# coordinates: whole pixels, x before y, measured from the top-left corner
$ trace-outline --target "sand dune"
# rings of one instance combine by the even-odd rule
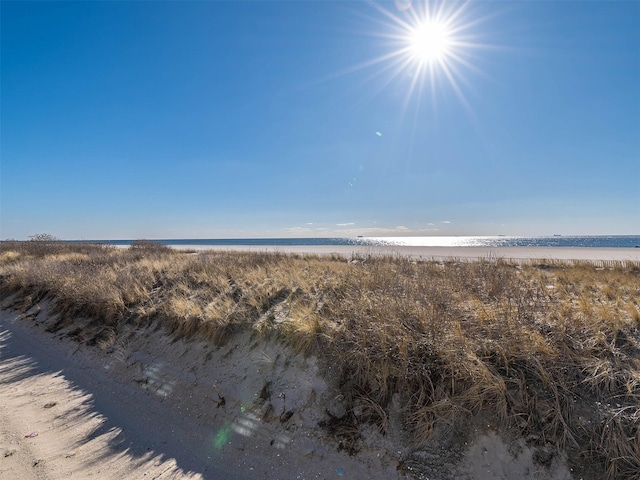
[[[47,321],[45,312],[38,316],[44,324],[39,326],[11,311],[2,310],[0,321],[0,477],[14,480],[40,478],[54,479],[87,478],[107,479],[162,478],[235,480],[252,479],[337,478],[340,472],[349,472],[349,478],[404,478],[395,474],[395,465],[384,468],[381,461],[365,462],[337,451],[314,434],[317,418],[299,413],[287,423],[265,421],[250,406],[264,384],[263,355],[277,356],[279,347],[265,345],[244,351],[237,344],[215,352],[203,363],[210,346],[204,343],[175,342],[157,332],[133,332],[129,343],[108,354],[97,348],[81,347],[60,333],[55,336],[42,331]],[[307,361],[302,359],[277,375],[290,391],[287,402],[290,408],[306,399],[296,399],[293,392],[305,390],[293,376],[299,376]],[[215,381],[226,398],[226,404],[219,407],[219,400],[212,387]],[[216,367],[221,355],[228,355],[223,375]]]
[[[336,390],[330,375],[320,376],[316,359],[298,356],[276,343],[241,334],[219,348],[207,342],[174,340],[155,330],[133,330],[107,352],[97,346],[82,346],[68,338],[73,325],[54,334],[45,331],[51,320],[45,304],[23,314],[3,308],[0,317],[0,477],[15,480],[39,478],[153,479],[330,479],[343,478],[380,480],[414,478],[411,464],[424,463],[442,479],[534,479],[560,480],[572,478],[563,458],[558,456],[550,467],[542,467],[522,439],[501,437],[494,431],[483,431],[462,451],[437,448],[440,453],[408,456],[401,429],[392,427],[385,437],[373,430],[365,434],[365,447],[354,457],[337,450],[335,441],[317,426],[327,409],[336,408]]]

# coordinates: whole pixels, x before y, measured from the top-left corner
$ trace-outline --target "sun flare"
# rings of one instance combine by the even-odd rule
[[[422,0],[395,0],[395,8],[377,2],[372,5],[382,17],[374,20],[383,29],[371,34],[384,40],[384,51],[378,56],[349,68],[345,73],[376,66],[378,71],[372,73],[371,78],[386,77],[383,88],[395,82],[403,83],[406,90],[404,106],[420,104],[427,93],[429,102],[434,106],[438,98],[452,91],[466,107],[470,108],[463,91],[464,87],[469,85],[468,74],[487,76],[477,64],[481,51],[497,48],[480,40],[488,37],[487,31],[481,25],[491,18],[481,13],[482,9],[470,1]]]
[[[403,105],[406,111],[412,106],[426,106],[427,102],[435,108],[438,101],[452,92],[473,116],[472,109],[463,90],[473,86],[469,75],[488,77],[479,64],[483,51],[496,50],[500,46],[484,42],[490,37],[490,31],[482,26],[493,17],[483,13],[479,5],[468,0],[395,0],[395,2],[370,2],[377,13],[371,20],[376,29],[369,34],[379,39],[380,55],[350,66],[341,71],[326,76],[327,80],[365,69],[371,69],[372,73],[367,80],[378,81],[377,93],[391,86],[399,86],[405,91]]]
[[[451,33],[445,24],[436,22],[425,22],[412,29],[409,38],[412,56],[419,62],[428,62],[443,61],[450,52],[451,44]]]

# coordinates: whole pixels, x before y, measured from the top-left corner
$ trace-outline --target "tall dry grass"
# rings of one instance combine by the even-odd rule
[[[584,262],[538,262],[519,264],[493,259],[470,262],[418,262],[403,258],[378,257],[345,258],[274,254],[213,252],[190,255],[153,245],[141,244],[126,250],[93,245],[33,245],[29,242],[4,242],[0,247],[0,288],[3,295],[16,294],[28,304],[50,298],[58,315],[58,328],[81,316],[93,320],[93,342],[116,337],[121,325],[159,323],[175,336],[205,338],[220,344],[241,328],[280,339],[302,354],[317,354],[341,370],[341,386],[349,414],[338,422],[349,449],[354,449],[361,425],[374,422],[383,433],[388,427],[392,398],[401,396],[406,407],[405,422],[416,447],[427,442],[435,428],[463,424],[470,416],[487,415],[506,428],[515,428],[533,445],[566,451],[574,464],[590,463],[607,478],[634,478],[640,470],[640,263],[611,263],[604,267]]]

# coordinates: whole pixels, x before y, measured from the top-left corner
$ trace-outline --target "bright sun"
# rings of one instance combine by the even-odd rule
[[[448,53],[451,47],[451,34],[445,24],[436,22],[429,21],[419,25],[412,29],[409,40],[411,49],[411,54],[414,59],[420,62],[432,63],[444,60]]]
[[[387,51],[376,57],[348,68],[345,73],[374,66],[382,67],[370,77],[386,76],[383,87],[398,79],[406,90],[405,107],[409,105],[413,99],[420,99],[425,91],[430,91],[430,102],[435,105],[439,89],[448,85],[465,106],[468,106],[462,87],[470,83],[463,77],[469,72],[485,75],[476,65],[479,50],[493,47],[479,41],[484,35],[479,27],[490,17],[479,16],[476,12],[481,9],[469,0],[395,0],[395,2],[369,2],[384,18],[374,18],[376,23],[383,26],[383,31],[374,33],[375,36],[385,39]],[[388,5],[395,5],[395,10]]]

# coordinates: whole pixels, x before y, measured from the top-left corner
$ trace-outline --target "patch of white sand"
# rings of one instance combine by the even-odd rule
[[[640,248],[604,248],[582,247],[427,247],[405,246],[347,246],[343,245],[325,246],[253,246],[233,245],[229,246],[195,245],[180,245],[170,247],[179,250],[190,250],[201,251],[214,250],[225,251],[270,252],[327,255],[335,254],[347,257],[373,255],[387,255],[426,260],[459,259],[494,259],[499,258],[517,260],[579,260],[600,262],[621,261],[640,261]]]

